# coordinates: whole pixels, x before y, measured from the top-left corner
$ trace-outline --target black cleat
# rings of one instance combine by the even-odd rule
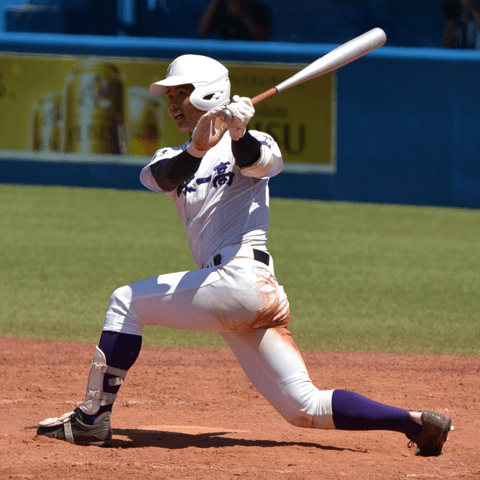
[[[78,407],[75,411],[68,413],[58,418],[49,418],[41,422],[36,435],[43,435],[49,437],[67,441],[77,445],[91,445],[105,447],[110,447],[112,443],[112,429],[109,415],[100,420],[100,422],[94,425],[90,425],[83,423],[83,413]]]
[[[409,448],[415,443],[417,446],[416,455],[423,456],[437,456],[443,453],[442,448],[446,440],[448,440],[448,435],[451,430],[453,430],[451,419],[441,414],[429,411],[424,411],[421,416],[422,422],[422,430],[420,436],[414,437],[406,436],[410,439]]]

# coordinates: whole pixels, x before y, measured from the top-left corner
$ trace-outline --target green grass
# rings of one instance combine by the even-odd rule
[[[437,354],[480,355],[480,211],[473,210],[290,200],[274,198],[271,202],[271,220],[269,249],[274,258],[277,276],[289,295],[291,307],[291,329],[300,349],[338,351],[403,352]],[[117,287],[159,274],[195,268],[181,222],[169,197],[146,192],[0,185],[0,335],[97,343],[110,295]],[[226,347],[219,334],[176,331],[157,327],[147,327],[144,331],[144,345],[195,347]]]

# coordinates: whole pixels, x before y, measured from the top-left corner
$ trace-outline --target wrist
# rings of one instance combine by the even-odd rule
[[[188,153],[194,157],[199,158],[201,159],[207,152],[208,151],[198,149],[193,143],[190,143],[186,150]]]
[[[232,140],[235,142],[240,142],[236,144],[242,146],[240,147],[257,145],[257,141],[259,147],[260,143],[256,138],[251,135],[249,131],[245,128],[245,131],[244,131],[242,136],[237,140]]]

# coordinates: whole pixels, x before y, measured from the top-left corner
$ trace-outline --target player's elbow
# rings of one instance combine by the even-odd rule
[[[266,145],[262,145],[261,147],[259,159],[252,165],[244,167],[241,170],[243,175],[249,177],[261,178],[267,176],[271,170],[275,162],[275,157],[273,153]]]

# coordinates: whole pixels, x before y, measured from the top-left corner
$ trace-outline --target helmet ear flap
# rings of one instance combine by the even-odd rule
[[[190,96],[190,101],[194,107],[202,111],[207,111],[215,107],[222,105],[228,105],[230,102],[230,93],[231,87],[227,72],[219,78],[211,82],[194,85],[195,89]]]

